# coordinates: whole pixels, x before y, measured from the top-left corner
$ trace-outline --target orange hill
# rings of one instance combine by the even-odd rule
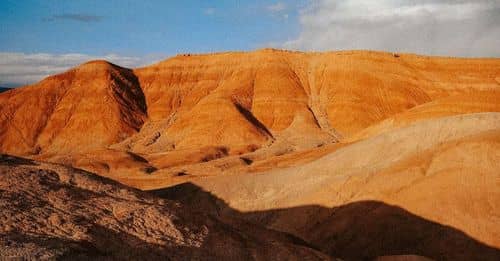
[[[1,130],[1,151],[21,155],[75,153],[104,148],[122,141],[121,148],[147,154],[212,146],[226,146],[229,154],[249,151],[283,141],[291,150],[306,148],[349,137],[357,132],[383,120],[417,106],[448,97],[463,96],[482,91],[489,95],[498,95],[500,64],[498,59],[471,59],[435,58],[410,55],[395,57],[391,54],[375,52],[350,52],[304,53],[265,49],[248,53],[224,53],[209,55],[181,55],[148,67],[130,70],[101,61],[90,62],[30,86],[15,89],[0,96]]]
[[[238,217],[277,230],[293,234],[326,253],[350,260],[364,259],[397,254],[415,254],[441,260],[471,259],[494,260],[500,256],[499,188],[500,78],[500,59],[476,59],[433,57],[365,51],[310,53],[263,49],[252,52],[234,52],[200,55],[180,55],[144,68],[127,69],[102,61],[90,62],[35,84],[0,94],[0,152],[77,167],[143,190],[161,189],[163,194],[226,218]],[[401,231],[386,229],[393,226],[405,228]]]

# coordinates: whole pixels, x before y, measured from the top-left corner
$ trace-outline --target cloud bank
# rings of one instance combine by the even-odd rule
[[[48,76],[66,71],[68,69],[90,60],[103,59],[125,67],[136,67],[145,65],[154,61],[149,57],[129,57],[112,54],[101,56],[92,56],[84,54],[56,54],[38,53],[32,54],[9,52],[0,52],[0,86],[16,86],[28,84],[36,82]]]
[[[496,0],[423,0],[419,1],[405,0],[379,0],[375,1],[359,0],[316,0],[309,3],[300,13],[300,32],[297,37],[284,43],[282,47],[291,49],[316,50],[368,49],[401,52],[409,52],[432,55],[500,57],[500,1]]]
[[[63,14],[54,15],[52,16],[44,19],[44,21],[68,20],[72,21],[88,23],[93,22],[98,22],[102,20],[104,16],[91,15],[87,14],[73,13],[65,13]]]

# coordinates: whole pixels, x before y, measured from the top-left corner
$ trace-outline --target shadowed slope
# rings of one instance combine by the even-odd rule
[[[309,233],[305,239],[330,254],[348,260],[369,260],[381,256],[390,256],[396,260],[407,255],[425,256],[439,260],[497,260],[500,251],[475,240],[457,229],[421,218],[401,208],[376,201],[360,201],[333,208],[317,206],[307,206],[251,212],[239,212],[229,207],[226,203],[192,184],[185,184],[153,193],[160,196],[183,201],[185,207],[171,200],[162,200],[78,170],[2,155],[0,162],[0,204],[5,207],[0,216],[2,220],[0,246],[3,256],[22,256],[34,258],[84,259],[89,258],[149,259],[166,258],[176,260],[198,259],[211,260],[263,260],[276,259],[299,260],[329,260],[328,256],[319,253],[300,241],[284,234],[264,229],[252,224],[271,224],[283,216],[309,220],[311,216],[320,217],[317,222],[308,224]],[[250,220],[251,224],[239,219]],[[20,185],[12,186],[13,181]]]
[[[333,227],[320,225],[328,216],[323,213],[312,211],[300,216],[285,212],[277,212],[269,216],[265,214],[265,210],[293,208],[310,205],[317,205],[333,208],[363,200],[373,200],[399,206],[414,214],[426,219],[461,230],[472,237],[494,247],[500,247],[499,235],[500,231],[497,220],[500,208],[499,202],[498,177],[500,166],[495,156],[500,150],[500,119],[498,113],[482,113],[442,118],[419,122],[402,129],[377,136],[340,148],[329,154],[309,163],[299,166],[253,174],[240,174],[196,179],[192,179],[193,183],[227,202],[229,208],[244,212],[257,212],[251,220],[277,230],[294,234],[310,242],[317,242],[322,249],[330,248]],[[202,202],[203,194],[193,201]],[[188,189],[183,195],[193,193]],[[352,234],[354,241],[359,239]]]
[[[312,249],[299,240],[283,233],[275,232],[241,221],[234,227],[221,222],[212,216],[191,210],[174,201],[160,199],[83,171],[45,163],[29,162],[19,158],[1,155],[0,160],[0,251],[0,257],[24,257],[30,259],[58,259],[69,260],[82,259],[129,260],[145,259],[192,260],[273,260],[279,259],[296,260],[330,260],[330,257]]]
[[[391,205],[378,201],[357,201],[332,208],[328,208],[317,205],[310,205],[287,208],[248,212],[241,212],[231,208],[227,203],[210,193],[191,183],[185,183],[170,188],[151,191],[157,196],[180,201],[195,208],[211,213],[230,223],[238,219],[244,219],[256,224],[263,224],[269,226],[285,217],[296,220],[300,224],[302,231],[308,231],[301,236],[311,244],[330,254],[346,260],[371,260],[381,256],[415,255],[428,257],[437,260],[497,260],[500,256],[500,250],[489,246],[452,227],[440,224],[415,215],[400,207]]]

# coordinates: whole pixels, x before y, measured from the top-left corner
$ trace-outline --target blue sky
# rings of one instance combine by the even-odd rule
[[[309,51],[324,51],[369,49],[392,52],[405,52],[429,55],[475,57],[500,57],[500,0],[299,0],[236,0],[204,1],[144,0],[140,1],[122,0],[0,0],[0,86],[17,86],[36,82],[49,75],[56,74],[89,60],[105,59],[125,67],[139,67],[164,59],[179,53],[199,53],[238,50],[251,50],[268,47]]]
[[[227,50],[246,50],[258,48],[272,42],[281,42],[298,33],[297,12],[305,1],[272,2],[268,1],[236,1],[232,0],[214,1],[129,1],[108,0],[104,1],[32,0],[1,0],[0,5],[0,22],[1,26],[0,43],[0,51],[19,52],[39,52],[60,54],[65,53],[83,53],[95,55],[114,53],[125,55],[137,55],[160,54],[169,55],[185,52],[207,52]]]

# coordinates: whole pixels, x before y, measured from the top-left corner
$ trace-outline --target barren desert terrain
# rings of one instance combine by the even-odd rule
[[[26,256],[36,258],[80,259],[97,258],[105,259],[244,260],[500,260],[500,59],[435,57],[370,51],[300,52],[261,48],[251,52],[230,52],[207,54],[182,54],[143,68],[124,68],[106,61],[91,61],[33,84],[1,92],[0,99],[0,256]]]

